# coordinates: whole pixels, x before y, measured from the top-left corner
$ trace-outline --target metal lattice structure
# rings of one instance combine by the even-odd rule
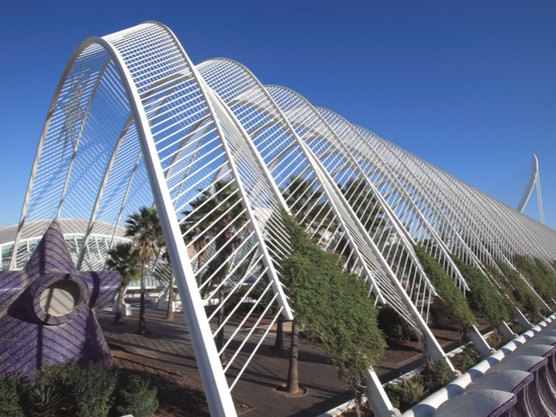
[[[511,266],[514,252],[549,262],[556,259],[556,233],[424,161],[330,111],[314,106],[294,91],[278,86],[263,86],[249,70],[232,60],[217,58],[194,66],[171,31],[157,22],[149,22],[103,37],[88,38],[72,54],[56,89],[43,130],[11,256],[11,269],[22,266],[30,253],[20,248],[30,237],[41,236],[49,223],[38,220],[57,218],[83,219],[83,238],[78,249],[77,268],[102,269],[105,259],[92,259],[87,248],[95,235],[107,236],[107,225],[113,226],[111,246],[127,216],[144,206],[156,205],[212,415],[235,416],[231,392],[279,317],[294,317],[275,262],[292,251],[279,211],[292,212],[324,249],[344,254],[346,269],[361,276],[379,304],[390,304],[426,341],[428,351],[434,359],[445,355],[427,325],[429,307],[436,294],[412,247],[420,243],[441,264],[465,294],[468,285],[449,255],[454,254],[473,266],[497,268],[494,258]],[[219,298],[226,307],[224,316],[215,321],[217,312],[206,314],[202,299]],[[226,366],[221,366],[220,356],[227,354]]]

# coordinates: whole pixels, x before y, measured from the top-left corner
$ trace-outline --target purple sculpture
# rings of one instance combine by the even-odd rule
[[[84,367],[91,361],[112,365],[112,357],[94,314],[105,306],[116,289],[119,281],[119,273],[111,271],[93,272],[80,272],[76,270],[57,219],[54,219],[27,264],[24,270],[0,272],[0,373],[18,371],[29,377],[46,362],[56,363],[70,361]]]

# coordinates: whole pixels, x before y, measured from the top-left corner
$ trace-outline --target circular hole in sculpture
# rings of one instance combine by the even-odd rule
[[[75,309],[79,302],[81,297],[81,290],[79,286],[76,282],[69,280],[61,280],[52,284],[43,291],[40,298],[40,305],[42,310],[47,314],[51,316],[61,316],[66,314]]]

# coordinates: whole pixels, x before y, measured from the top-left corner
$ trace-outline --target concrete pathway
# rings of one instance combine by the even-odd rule
[[[271,417],[315,417],[349,400],[350,396],[345,384],[338,377],[336,368],[328,364],[324,355],[307,343],[301,343],[299,361],[299,375],[300,385],[307,389],[307,393],[299,397],[287,397],[275,389],[286,381],[288,361],[288,351],[279,352],[268,348],[275,342],[273,337],[269,336],[256,355],[240,380],[231,393],[236,400],[249,406],[245,415]],[[128,324],[121,326],[109,325],[113,318],[113,313],[103,312],[96,316],[106,336],[121,342],[200,382],[200,379],[183,313],[175,313],[176,320],[172,321],[164,320],[165,312],[150,309],[146,313],[147,330],[151,333],[145,336],[136,335],[138,313],[134,311],[133,316],[124,318]],[[380,363],[377,372],[383,382],[387,382],[420,365],[424,359],[421,355],[399,364]],[[288,337],[285,345],[289,344]]]

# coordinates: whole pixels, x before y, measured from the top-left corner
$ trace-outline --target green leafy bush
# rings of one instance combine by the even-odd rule
[[[96,364],[90,361],[88,369],[80,370],[74,374],[71,383],[71,389],[73,400],[79,412],[81,417],[106,417],[113,403],[113,393],[117,383],[118,377],[118,373],[116,368],[108,368],[102,364]]]
[[[504,322],[509,321],[511,316],[511,312],[500,294],[484,274],[478,269],[472,266],[466,264],[452,254],[453,260],[465,279],[470,289],[467,295],[467,301],[471,309],[477,314],[485,318],[493,325],[497,326]]]
[[[392,339],[401,339],[402,335],[402,321],[397,312],[390,306],[386,305],[379,310],[377,318],[378,326],[385,336]]]
[[[47,362],[32,376],[32,387],[38,387],[55,386],[57,393],[67,400],[62,406],[66,406],[70,407],[73,403],[72,398],[72,385],[77,373],[82,372],[75,363],[68,362],[62,363],[53,363]]]
[[[551,270],[549,265],[548,265],[540,259],[536,257],[533,257],[536,266],[544,275],[548,276],[549,281],[550,280],[551,284],[556,284],[556,276],[552,270]]]
[[[469,328],[477,324],[476,320],[462,293],[451,278],[450,279],[444,270],[433,257],[426,252],[421,246],[414,245],[415,251],[427,276],[431,281],[439,296],[435,301],[435,308],[441,308],[443,313],[442,316],[450,319],[456,322],[462,328]]]
[[[431,390],[435,391],[446,385],[450,380],[452,372],[447,363],[444,359],[441,359],[437,361],[428,360],[424,367],[423,371],[421,373],[425,381],[431,386]]]
[[[394,408],[401,409],[401,404],[403,400],[403,387],[399,384],[386,384],[384,387],[385,391],[389,398]]]
[[[451,362],[456,369],[463,373],[468,371],[472,367],[476,365],[480,360],[480,355],[476,348],[470,344],[465,347],[463,351],[458,353],[450,358]]]
[[[135,417],[147,417],[154,413],[158,407],[158,401],[156,397],[158,388],[150,386],[150,382],[135,375],[130,376],[126,385],[118,390],[117,395],[117,410],[120,415],[132,414]]]
[[[26,415],[24,406],[26,401],[25,394],[27,390],[27,384],[20,374],[8,374],[0,377],[0,416],[7,417],[25,417]]]
[[[0,417],[57,416],[106,417],[110,410],[115,417],[129,412],[136,417],[147,417],[156,411],[158,404],[156,397],[157,389],[150,386],[149,382],[133,375],[126,380],[119,380],[117,368],[108,368],[102,364],[90,363],[88,369],[81,369],[73,363],[52,364],[47,363],[28,381],[19,374],[0,375]]]

